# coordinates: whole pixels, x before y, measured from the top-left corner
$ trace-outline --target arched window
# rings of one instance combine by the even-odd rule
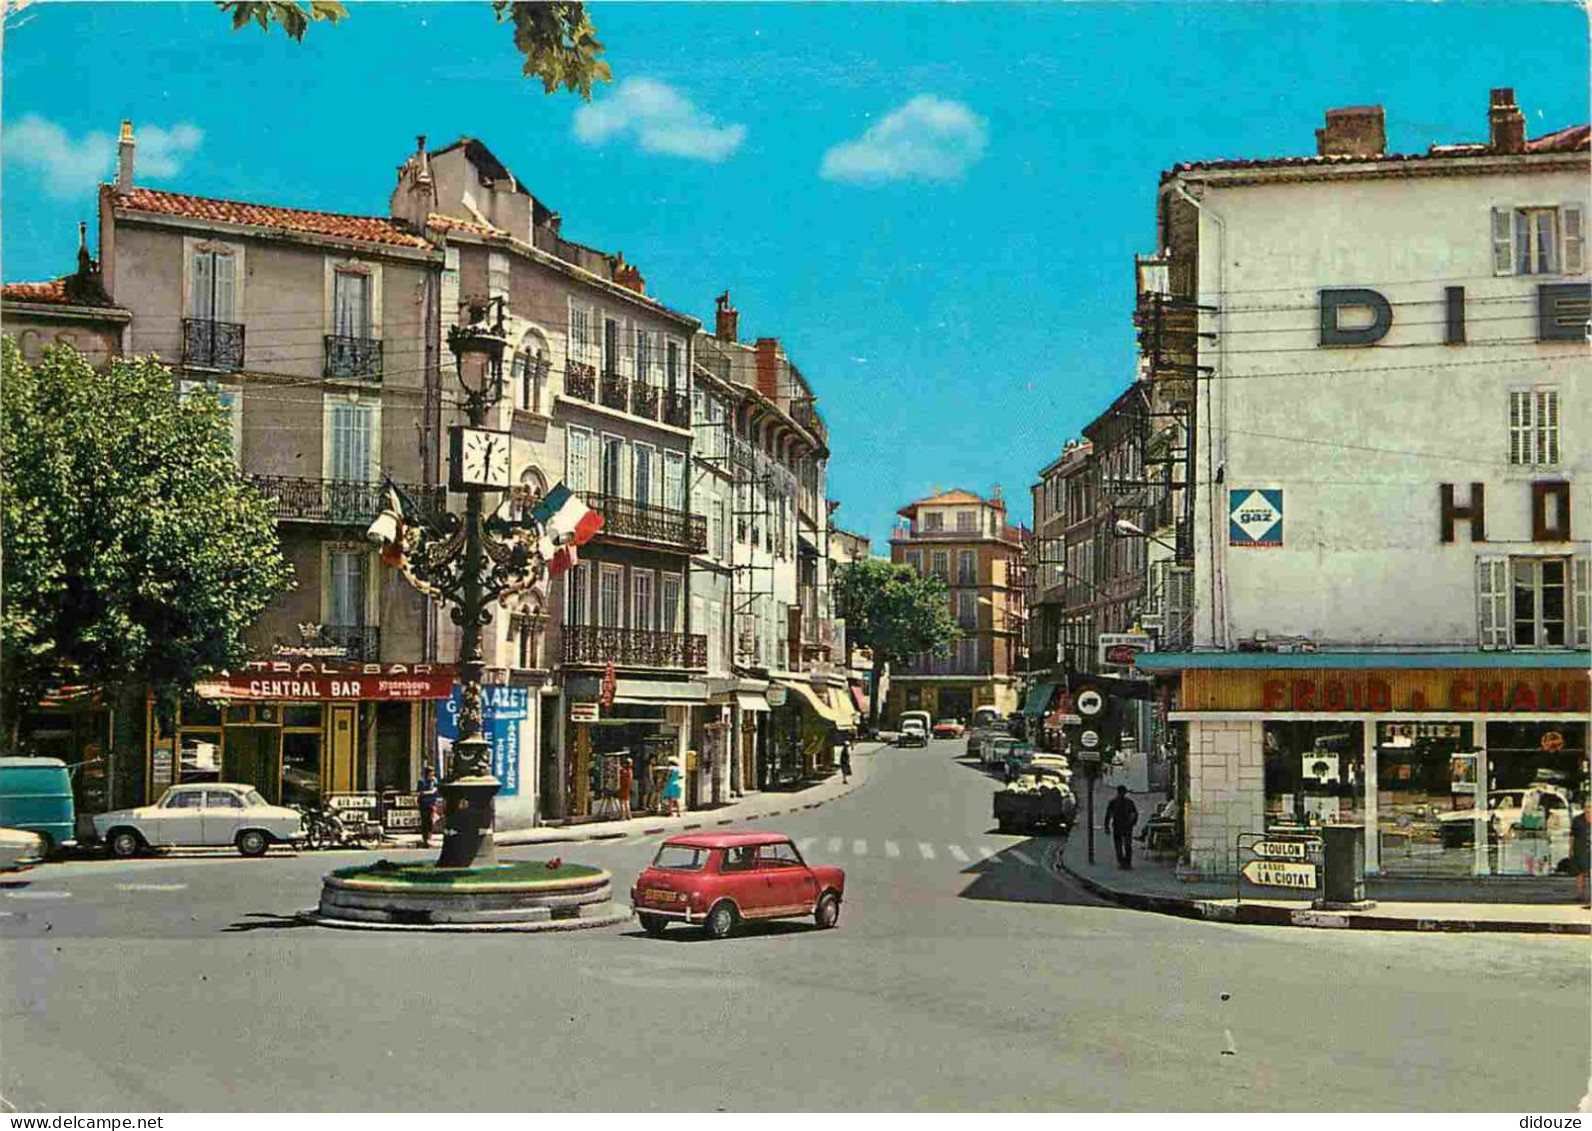
[[[526,334],[517,348],[511,367],[511,380],[515,406],[520,410],[540,414],[545,414],[544,403],[547,394],[547,384],[550,367],[550,353],[546,341],[539,332],[533,330]]]
[[[515,667],[524,670],[539,670],[542,666],[542,648],[547,620],[539,594],[522,606],[510,619],[510,633]]]
[[[548,488],[545,476],[534,465],[526,468],[520,475],[518,485],[514,490],[512,499],[513,511],[516,520],[523,519],[535,503],[545,496]]]

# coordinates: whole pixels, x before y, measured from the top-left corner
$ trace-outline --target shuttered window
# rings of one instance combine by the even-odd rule
[[[329,401],[329,476],[333,481],[362,483],[373,481],[377,462],[375,455],[375,433],[376,405],[369,403],[349,403],[343,396]]]
[[[567,575],[567,610],[568,622],[571,626],[582,627],[589,625],[589,582],[591,570],[589,565],[583,563],[575,566]]]
[[[1487,555],[1478,557],[1476,564],[1478,616],[1478,641],[1480,648],[1486,650],[1505,649],[1510,646],[1509,588],[1508,557]]]
[[[1582,206],[1577,202],[1562,205],[1516,208],[1493,208],[1491,214],[1491,234],[1494,274],[1501,275],[1581,274],[1584,269],[1584,219]]]
[[[566,483],[572,492],[586,492],[590,490],[590,450],[592,434],[585,430],[570,428],[567,435]]]
[[[684,456],[680,453],[671,451],[664,454],[664,506],[680,511],[685,510]]]
[[[630,628],[647,631],[654,631],[654,575],[652,571],[638,569],[631,572],[632,596],[633,613]]]
[[[330,574],[328,624],[340,627],[362,627],[365,622],[365,577],[366,555],[362,552],[330,552],[329,557]]]
[[[1592,601],[1589,597],[1589,591],[1592,587],[1592,557],[1581,555],[1573,560],[1574,608],[1574,640],[1576,649],[1586,649],[1592,646]]]
[[[605,628],[621,628],[622,606],[622,590],[623,570],[619,567],[605,566],[600,567],[598,579],[599,588],[597,602],[598,626]]]
[[[1513,466],[1553,466],[1559,463],[1560,438],[1559,433],[1559,396],[1557,388],[1522,389],[1509,392],[1509,463]]]
[[[511,274],[510,259],[505,253],[491,252],[488,259],[489,285],[489,298],[493,299],[502,298],[507,299],[509,295]]]
[[[672,633],[680,632],[680,609],[682,590],[682,579],[680,574],[662,574],[660,582],[659,618],[659,628],[661,632]]]
[[[197,319],[224,322],[236,322],[236,260],[231,251],[210,249],[194,251],[191,267],[191,291],[190,298],[191,316]]]
[[[445,257],[441,280],[441,318],[444,329],[460,322],[460,255],[458,247],[447,247],[444,252]]]
[[[333,333],[339,336],[358,339],[371,338],[371,281],[369,276],[361,272],[336,271],[333,280],[333,304],[334,324]]]

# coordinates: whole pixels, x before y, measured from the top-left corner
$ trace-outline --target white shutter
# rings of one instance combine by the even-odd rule
[[[458,247],[449,247],[444,249],[445,258],[441,281],[440,317],[444,333],[447,327],[458,323],[460,316],[460,252]]]
[[[588,492],[589,443],[590,433],[578,430],[570,430],[567,437],[568,445],[566,474],[567,484],[570,490],[579,493]]]
[[[1584,650],[1592,645],[1592,601],[1589,597],[1589,590],[1592,586],[1592,556],[1582,555],[1574,558],[1572,562],[1574,601],[1574,640],[1576,648]]]
[[[191,289],[190,302],[191,318],[208,320],[213,318],[213,292],[212,275],[214,259],[210,252],[194,251],[191,266]]]
[[[1563,242],[1562,268],[1565,275],[1578,275],[1584,273],[1583,211],[1581,205],[1572,203],[1563,205],[1561,227]]]
[[[229,253],[223,254],[217,253],[214,258],[215,285],[214,294],[214,310],[212,317],[219,322],[236,322],[235,281],[236,258]]]
[[[1480,648],[1487,650],[1508,649],[1510,639],[1509,590],[1509,558],[1499,555],[1484,555],[1477,558],[1476,564],[1478,615],[1478,640]]]
[[[1508,461],[1511,466],[1525,466],[1532,464],[1531,450],[1533,393],[1528,390],[1512,390],[1509,395],[1509,450]]]
[[[1535,462],[1540,465],[1553,466],[1559,462],[1559,430],[1558,395],[1557,390],[1547,389],[1537,391],[1537,417],[1538,439]]]
[[[1492,234],[1494,275],[1514,275],[1513,232],[1513,221],[1512,210],[1505,208],[1492,208]]]

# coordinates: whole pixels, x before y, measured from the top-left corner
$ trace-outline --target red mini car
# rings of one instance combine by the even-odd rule
[[[632,907],[646,933],[660,935],[672,920],[700,926],[709,937],[724,938],[743,920],[812,916],[821,929],[837,926],[845,879],[842,868],[808,866],[789,837],[772,833],[725,833],[721,834],[689,834],[669,838],[661,846],[652,864],[640,874],[631,892]]]

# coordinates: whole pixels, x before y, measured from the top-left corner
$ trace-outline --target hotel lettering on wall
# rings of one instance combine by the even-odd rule
[[[1370,288],[1348,287],[1319,289],[1319,345],[1325,347],[1350,347],[1371,346],[1381,341],[1394,326],[1395,316],[1393,305],[1382,293]],[[1536,296],[1537,340],[1577,342],[1585,339],[1588,321],[1592,314],[1592,284],[1584,283],[1539,284]],[[1447,286],[1443,293],[1445,311],[1441,344],[1466,344],[1465,289],[1460,286]]]
[[[1536,542],[1566,542],[1572,540],[1571,515],[1571,484],[1562,480],[1538,480],[1529,483],[1531,515],[1531,541]],[[1440,541],[1445,544],[1456,542],[1456,526],[1462,523],[1468,525],[1470,542],[1486,542],[1487,538],[1485,517],[1486,491],[1484,483],[1473,482],[1468,485],[1466,497],[1462,500],[1457,498],[1456,484],[1439,484],[1439,503]]]
[[[1517,671],[1505,673],[1494,670],[1410,670],[1385,672],[1268,670],[1191,670],[1183,672],[1183,711],[1250,711],[1280,713],[1412,714],[1425,712],[1512,715],[1584,713],[1592,708],[1592,688],[1583,672],[1568,670]]]

